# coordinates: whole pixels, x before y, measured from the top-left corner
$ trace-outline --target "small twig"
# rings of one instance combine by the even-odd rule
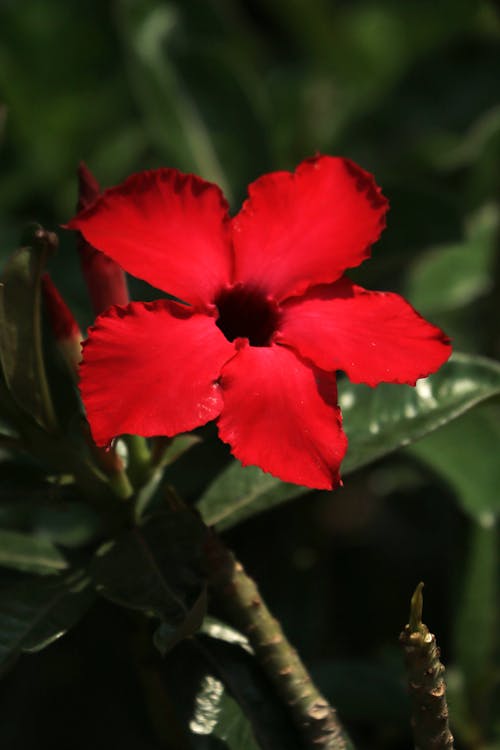
[[[340,723],[334,710],[316,687],[301,660],[286,638],[280,625],[267,608],[254,582],[246,573],[242,566],[216,535],[212,533],[207,550],[209,584],[214,594],[219,598],[232,622],[237,627],[246,635],[262,667],[291,713],[292,719],[301,733],[305,747],[320,750],[352,750],[352,745]]]
[[[411,600],[409,622],[399,637],[404,650],[410,694],[412,703],[412,726],[415,746],[415,750],[454,750],[454,741],[449,726],[446,693],[446,686],[443,676],[445,669],[440,660],[440,653],[435,637],[422,621],[423,594],[422,596],[423,583],[419,583]]]

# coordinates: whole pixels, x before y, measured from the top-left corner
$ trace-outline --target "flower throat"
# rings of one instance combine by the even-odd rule
[[[271,299],[267,298],[262,292],[236,284],[233,288],[223,290],[218,296],[215,301],[219,314],[217,325],[229,341],[233,341],[238,338],[247,338],[251,346],[260,347],[269,346],[279,321],[279,312],[276,303]]]

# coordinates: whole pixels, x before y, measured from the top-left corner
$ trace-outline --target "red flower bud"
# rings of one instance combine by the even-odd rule
[[[104,255],[85,240],[79,232],[77,244],[80,255],[81,266],[91,300],[94,312],[97,316],[112,305],[128,305],[129,299],[126,279],[124,272],[116,262]],[[78,211],[88,208],[100,195],[99,185],[95,178],[85,164],[81,162],[78,169],[79,188]]]
[[[79,327],[72,313],[47,272],[42,276],[42,289],[44,302],[50,325],[58,346],[65,360],[72,370],[76,374],[81,358],[81,347],[82,335]]]

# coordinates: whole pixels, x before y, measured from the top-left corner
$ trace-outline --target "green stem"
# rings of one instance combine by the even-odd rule
[[[151,455],[148,444],[145,438],[137,435],[127,435],[123,438],[127,446],[128,454],[127,473],[132,483],[135,488],[140,487],[148,480],[151,473]]]
[[[210,538],[207,550],[209,584],[213,592],[221,601],[232,621],[247,637],[261,665],[289,710],[294,723],[300,731],[306,747],[321,750],[352,750],[352,745],[338,719],[335,711],[316,687],[297,653],[289,643],[279,623],[271,614],[262,598],[254,581],[247,575],[242,566],[214,533]]]
[[[400,636],[400,641],[404,649],[410,694],[412,703],[412,726],[416,750],[454,750],[454,741],[449,726],[446,687],[443,675],[445,669],[439,658],[440,654],[435,637],[422,621],[423,596],[422,595],[423,583],[419,583],[411,601],[409,622]]]
[[[121,470],[108,475],[108,479],[109,485],[116,496],[122,500],[128,500],[133,494],[134,490],[127,473],[123,470]]]

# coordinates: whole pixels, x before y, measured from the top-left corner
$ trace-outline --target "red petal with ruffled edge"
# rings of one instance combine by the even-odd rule
[[[235,280],[260,288],[271,294],[278,300],[300,293],[312,285],[334,282],[348,268],[355,267],[368,257],[371,244],[377,240],[384,226],[388,204],[371,176],[348,159],[320,156],[301,162],[295,173],[277,172],[265,175],[249,186],[249,198],[233,221],[233,238],[235,253]]]
[[[114,260],[129,273],[191,304],[200,304],[211,301],[216,291],[231,279],[231,254],[227,203],[218,187],[192,175],[185,175],[173,169],[159,169],[133,175],[120,186],[107,190],[92,204],[68,223],[67,228],[79,230],[88,242]]]
[[[179,304],[163,300],[150,303],[132,303],[125,307],[114,307],[99,317],[89,332],[89,337],[84,344],[83,361],[80,370],[80,389],[95,442],[99,445],[104,445],[117,435],[128,433],[145,436],[164,435],[170,436],[193,429],[218,416],[223,405],[221,391],[217,382],[222,366],[234,355],[235,346],[227,341],[215,324],[215,319]]]
[[[280,329],[275,339],[290,346],[319,367],[328,370],[340,369],[346,372],[350,380],[374,386],[382,382],[403,383],[414,385],[417,379],[433,373],[449,358],[451,351],[449,340],[441,330],[423,319],[399,294],[367,291],[344,278],[335,284],[312,289],[300,299],[289,300],[284,304]]]
[[[339,468],[347,447],[347,439],[342,430],[340,412],[337,406],[337,391],[335,376],[307,366],[292,352],[281,346],[255,347],[245,346],[223,367],[221,382],[224,405],[219,421],[219,434],[222,440],[230,445],[233,454],[245,465],[253,464],[283,480],[318,489],[331,489],[339,483]]]

